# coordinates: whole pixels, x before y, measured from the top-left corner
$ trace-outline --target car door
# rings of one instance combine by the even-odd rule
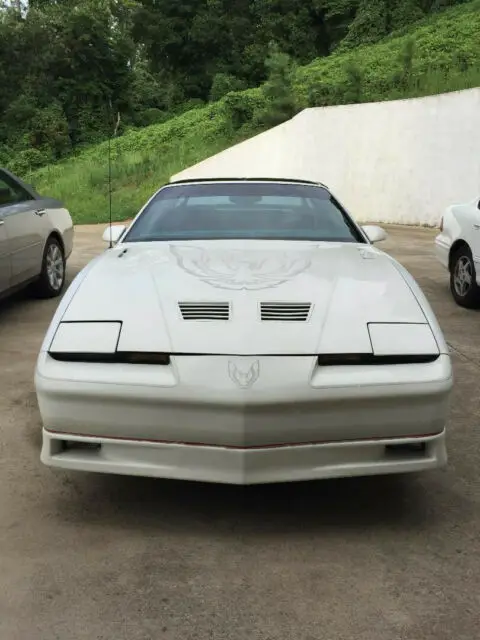
[[[2,206],[0,205],[0,294],[7,290],[10,286],[10,279],[11,275],[10,264],[10,254],[8,240],[6,233],[5,224],[2,213]],[[1,204],[1,189],[0,191],[0,202]]]
[[[10,287],[20,284],[38,275],[41,269],[45,239],[48,232],[48,218],[46,210],[41,207],[42,203],[10,174],[0,169],[0,206],[2,214],[3,228],[7,239],[10,258]]]

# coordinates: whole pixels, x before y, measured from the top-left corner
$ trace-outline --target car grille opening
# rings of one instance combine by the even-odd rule
[[[261,310],[261,321],[279,321],[300,322],[304,322],[308,320],[312,306],[311,303],[301,303],[273,302],[262,302],[260,306]]]
[[[385,445],[385,452],[389,457],[404,458],[410,458],[415,457],[422,458],[427,456],[427,443],[424,441],[416,443],[411,443]]]
[[[184,320],[203,320],[224,321],[228,321],[230,317],[230,306],[228,302],[180,302],[179,305],[180,311]]]
[[[94,452],[98,453],[101,449],[101,443],[79,441],[73,440],[60,440],[62,451],[77,452]]]

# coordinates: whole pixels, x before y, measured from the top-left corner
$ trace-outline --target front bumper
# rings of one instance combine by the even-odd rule
[[[144,476],[243,485],[299,481],[329,478],[417,472],[444,466],[447,460],[444,433],[420,439],[404,439],[374,440],[246,449],[141,441],[83,437],[54,433],[44,430],[41,460],[46,465],[65,469],[123,475]]]
[[[56,362],[46,354],[40,354],[35,381],[40,411],[45,429],[42,459],[46,464],[74,469],[241,483],[392,472],[400,469],[415,470],[442,465],[446,460],[444,434],[452,375],[449,355],[441,355],[436,362],[424,364],[384,366],[316,367],[316,359],[308,356],[241,358],[222,356],[185,356],[173,358],[171,366],[113,365]],[[385,445],[426,442],[424,453],[393,460]],[[67,443],[76,441],[100,444],[100,449],[76,449]]]

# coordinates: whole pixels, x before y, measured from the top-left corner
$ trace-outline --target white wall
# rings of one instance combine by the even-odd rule
[[[205,177],[272,177],[313,179],[325,183],[360,222],[374,221],[405,224],[436,225],[447,205],[480,198],[480,88],[416,99],[322,108],[306,109],[290,121],[220,153],[176,175],[171,179]]]

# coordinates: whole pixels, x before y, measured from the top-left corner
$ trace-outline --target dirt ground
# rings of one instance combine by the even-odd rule
[[[432,230],[391,227],[384,248],[394,254],[417,278],[431,302],[453,352],[455,383],[449,427],[449,464],[446,469],[413,476],[368,478],[246,488],[73,473],[47,469],[39,461],[41,428],[33,383],[34,359],[58,301],[31,301],[24,293],[0,304],[0,640],[238,640],[477,640],[480,633],[480,313],[457,308],[450,296],[447,275],[434,259]],[[68,268],[70,278],[103,248],[99,227],[77,228],[76,247]]]

